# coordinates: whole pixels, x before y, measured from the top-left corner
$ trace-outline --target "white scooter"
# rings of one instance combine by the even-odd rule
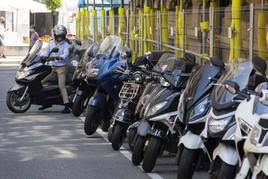
[[[240,157],[240,170],[236,176],[236,179],[254,178],[268,178],[268,86],[267,79],[265,74],[266,68],[266,63],[262,59],[258,58],[254,58],[253,63],[254,67],[261,73],[263,79],[259,78],[260,81],[267,81],[259,85],[254,92],[249,92],[246,100],[242,101],[238,107],[235,115],[237,124],[235,135],[235,140],[237,151]],[[239,92],[239,86],[236,84],[229,88],[232,88],[235,93]]]

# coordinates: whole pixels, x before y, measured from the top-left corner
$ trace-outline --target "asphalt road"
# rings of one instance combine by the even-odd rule
[[[63,107],[57,106],[42,112],[38,111],[36,106],[32,106],[28,112],[24,114],[13,114],[7,108],[5,102],[6,92],[14,83],[14,78],[17,67],[0,67],[0,127],[0,179],[50,179],[59,178],[63,179],[67,178],[74,179],[94,179],[114,179],[125,178],[132,179],[136,178],[143,179],[155,178],[153,179],[170,178],[176,178],[176,169],[174,156],[165,153],[158,161],[153,173],[149,174],[144,173],[140,167],[134,167],[129,159],[131,156],[127,146],[119,152],[113,151],[111,146],[105,139],[105,134],[101,132],[89,137],[84,134],[83,129],[83,123],[80,118],[74,118],[71,114],[63,115],[58,112]],[[208,178],[205,172],[199,172],[193,177],[197,179]]]

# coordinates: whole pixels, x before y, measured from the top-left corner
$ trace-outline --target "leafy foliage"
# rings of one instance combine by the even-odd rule
[[[47,9],[51,11],[53,15],[54,13],[55,15],[56,9],[58,9],[61,5],[61,0],[43,0],[43,3],[46,5]]]

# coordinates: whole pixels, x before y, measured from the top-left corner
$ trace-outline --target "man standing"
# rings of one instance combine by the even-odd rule
[[[5,21],[4,17],[0,17],[0,58],[6,58],[4,54],[4,39],[5,25]]]
[[[34,27],[31,27],[30,30],[30,42],[29,49],[30,51],[36,41],[39,39],[39,34],[36,32]]]

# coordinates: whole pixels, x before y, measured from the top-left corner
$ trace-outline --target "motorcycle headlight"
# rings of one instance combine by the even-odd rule
[[[210,103],[209,97],[207,97],[202,101],[198,104],[198,105],[194,107],[190,114],[190,119],[192,119],[200,115],[205,112]]]
[[[29,75],[29,71],[18,71],[16,74],[16,78],[18,79],[22,79]]]
[[[227,124],[229,123],[233,116],[229,116],[229,117],[223,119],[219,119],[217,120],[210,116],[209,115],[208,124],[208,128],[210,133],[217,133],[223,131]]]
[[[256,126],[252,129],[250,136],[250,142],[254,145],[256,145],[258,142],[261,130]]]
[[[136,83],[141,83],[143,78],[141,74],[139,73],[134,73],[134,79]]]
[[[247,134],[250,132],[251,128],[249,125],[248,127],[248,125],[242,118],[238,117],[238,119],[237,117],[238,123],[241,129]]]
[[[155,105],[151,108],[150,109],[146,116],[150,116],[154,114],[167,104],[168,101],[164,101]]]
[[[162,76],[160,79],[160,84],[164,87],[169,87],[170,85],[170,83],[166,81]]]

